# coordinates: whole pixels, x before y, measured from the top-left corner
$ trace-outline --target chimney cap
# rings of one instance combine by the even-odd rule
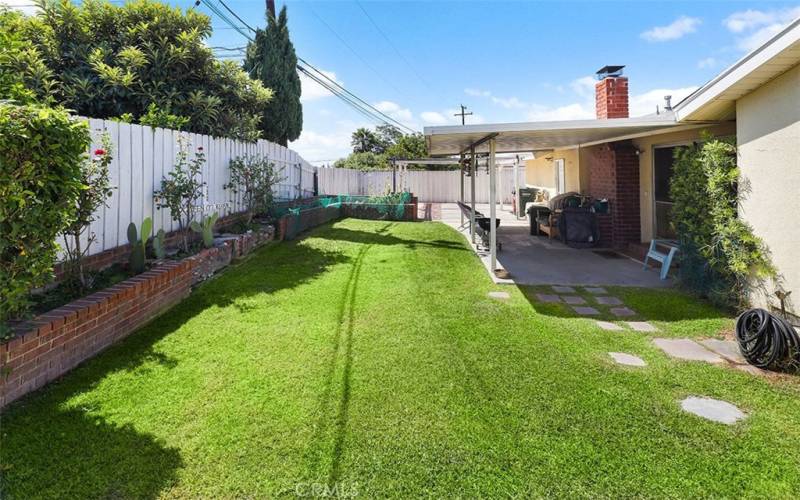
[[[617,77],[622,76],[623,72],[624,65],[606,65],[596,72],[597,78],[598,80],[602,80],[609,77]]]

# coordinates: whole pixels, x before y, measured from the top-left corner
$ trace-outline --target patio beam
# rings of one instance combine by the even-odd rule
[[[474,156],[476,149],[483,144],[493,139],[499,135],[497,131],[489,134],[478,140],[474,142],[470,145],[464,148],[460,153],[466,153],[468,150]]]

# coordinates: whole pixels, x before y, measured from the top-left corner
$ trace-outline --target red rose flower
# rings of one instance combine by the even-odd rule
[[[107,154],[105,153],[107,152],[103,149],[96,149],[94,152],[95,155],[100,156]]]
[[[203,151],[203,147],[198,147],[197,150],[201,152]]]

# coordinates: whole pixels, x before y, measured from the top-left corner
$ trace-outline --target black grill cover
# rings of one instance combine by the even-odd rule
[[[563,242],[568,245],[577,248],[584,248],[597,246],[599,233],[598,232],[595,214],[588,209],[582,208],[564,208],[559,218],[559,233]]]

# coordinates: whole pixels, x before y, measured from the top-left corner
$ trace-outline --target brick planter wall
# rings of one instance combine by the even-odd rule
[[[8,342],[0,345],[0,408],[66,373],[82,362],[129,335],[190,295],[192,285],[204,280],[230,263],[234,258],[242,256],[273,238],[273,230],[268,230],[262,233],[255,232],[223,238],[221,244],[180,261],[170,261],[157,264],[154,268],[111,287],[50,311],[16,327],[17,335]]]

